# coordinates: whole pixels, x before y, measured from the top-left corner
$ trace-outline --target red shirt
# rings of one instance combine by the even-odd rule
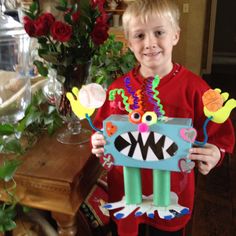
[[[165,112],[165,116],[172,117],[191,118],[193,122],[193,126],[198,132],[197,140],[202,142],[203,138],[202,128],[206,117],[203,112],[202,94],[210,88],[205,81],[182,66],[175,64],[171,72],[166,76],[161,79],[157,89],[160,92],[158,96]],[[151,219],[144,215],[136,218],[132,213],[129,217],[119,220],[115,220],[118,227],[119,235],[137,235],[138,225],[140,223],[149,224],[161,230],[168,231],[176,231],[185,227],[191,216],[187,215],[170,220],[166,220],[160,219],[155,213],[155,219]],[[194,171],[188,174],[179,172],[171,172],[171,191],[175,192],[179,198],[179,204],[189,208],[192,213],[194,198]],[[214,144],[219,148],[225,149],[225,152],[232,153],[235,140],[233,127],[231,121],[227,120],[224,124],[217,124],[209,121],[207,128],[209,138],[208,143]],[[115,202],[121,200],[124,195],[123,174],[123,169],[119,166],[115,166],[108,174],[109,202]],[[102,121],[112,114],[126,114],[126,111],[119,108],[122,104],[121,98],[117,96],[116,103],[116,107],[107,100],[103,106],[97,112],[94,123],[95,127],[102,128]],[[129,95],[125,87],[124,78],[129,77],[133,90],[140,90],[143,83],[143,79],[139,73],[137,67],[128,73],[114,81],[108,90],[108,94],[111,89],[121,88],[124,89],[128,97]],[[152,187],[152,170],[142,169],[142,189],[143,195],[151,195],[153,190]],[[154,109],[146,98],[144,102],[146,110],[152,111]]]

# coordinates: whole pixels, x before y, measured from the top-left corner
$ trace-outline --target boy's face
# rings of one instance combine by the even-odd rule
[[[141,65],[140,71],[143,76],[153,76],[157,74],[161,77],[164,76],[170,72],[172,68],[172,52],[173,46],[177,44],[179,37],[179,31],[175,29],[167,19],[154,16],[149,18],[149,19],[146,23],[142,23],[139,18],[134,18],[130,21],[129,26],[129,33],[128,35],[129,47],[133,52],[136,58]]]

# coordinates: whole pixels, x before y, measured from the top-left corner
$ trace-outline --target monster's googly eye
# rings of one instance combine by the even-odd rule
[[[157,116],[155,112],[146,112],[142,117],[142,122],[145,123],[150,126],[151,125],[156,123],[157,121]]]
[[[137,124],[141,122],[142,116],[142,112],[138,111],[133,111],[129,114],[129,118],[130,122],[135,123],[133,124]]]

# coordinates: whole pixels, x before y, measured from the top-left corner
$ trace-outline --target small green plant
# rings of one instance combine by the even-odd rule
[[[3,187],[0,191],[0,194],[6,194],[9,200],[5,203],[0,204],[0,232],[10,231],[16,226],[14,219],[16,215],[16,206],[18,201],[14,193],[16,186],[14,179],[14,175],[17,169],[22,162],[21,156],[30,148],[35,141],[35,137],[39,136],[43,132],[47,131],[49,135],[53,133],[57,128],[61,126],[62,121],[57,112],[54,106],[48,105],[46,103],[46,99],[40,90],[34,95],[30,104],[26,110],[24,118],[16,124],[0,124],[0,182]]]
[[[101,84],[108,86],[118,77],[126,73],[132,69],[136,65],[136,60],[132,52],[128,49],[124,51],[124,46],[122,42],[116,41],[114,35],[110,35],[106,41],[99,49],[93,58],[91,71],[90,74],[93,82]]]

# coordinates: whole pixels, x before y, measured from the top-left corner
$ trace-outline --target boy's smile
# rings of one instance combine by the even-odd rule
[[[135,55],[136,59],[138,60],[141,65],[140,72],[144,77],[153,76],[157,74],[162,77],[169,73],[172,68],[172,52],[173,46],[177,44],[179,37],[179,31],[175,29],[167,19],[163,17],[154,16],[150,16],[146,23],[144,23],[138,18],[134,18],[130,21],[129,26],[129,35],[128,33],[129,46]]]
[[[145,56],[150,57],[154,57],[158,55],[159,54],[161,53],[159,52],[155,52],[151,53],[148,53],[144,54]]]

